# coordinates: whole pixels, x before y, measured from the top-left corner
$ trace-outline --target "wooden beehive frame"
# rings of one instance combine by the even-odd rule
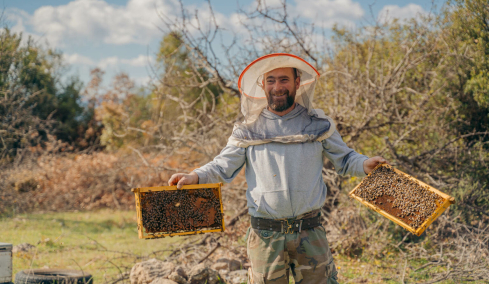
[[[438,205],[438,207],[433,214],[424,221],[420,227],[416,229],[407,224],[401,220],[378,207],[374,204],[368,202],[355,194],[355,191],[362,185],[363,181],[354,188],[349,194],[352,197],[356,199],[363,204],[369,208],[375,211],[414,234],[420,236],[432,222],[442,214],[451,204],[455,203],[455,199],[448,195],[405,173],[389,165],[385,164],[379,164],[374,169],[368,176],[370,176],[377,168],[382,167],[387,167],[393,170],[398,174],[402,175],[416,182],[422,186],[427,187],[427,189],[435,193],[444,199],[443,203]]]
[[[191,235],[207,233],[216,232],[221,232],[225,230],[224,218],[223,209],[221,189],[222,183],[216,183],[212,184],[207,184],[185,185],[180,189],[175,186],[146,187],[144,188],[134,188],[130,190],[134,192],[136,201],[137,220],[138,228],[138,235],[140,239],[150,239],[176,236]],[[218,196],[220,204],[221,216],[221,228],[217,229],[203,230],[192,231],[171,233],[153,233],[149,234],[145,232],[143,225],[142,214],[141,197],[141,193],[164,191],[183,190],[196,189],[200,189],[205,188],[218,189]]]

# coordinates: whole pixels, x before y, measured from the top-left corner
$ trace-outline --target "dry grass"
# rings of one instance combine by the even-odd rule
[[[176,154],[170,159],[165,156],[156,154],[154,155],[121,151],[116,154],[99,152],[90,154],[55,156],[51,155],[43,156],[32,160],[19,166],[6,169],[0,173],[0,179],[5,181],[0,187],[0,214],[30,212],[34,210],[53,211],[82,210],[91,210],[105,208],[112,208],[128,210],[134,208],[133,193],[129,190],[134,187],[155,186],[166,185],[170,175],[177,170],[189,171],[199,165],[196,161],[181,163],[182,157]]]

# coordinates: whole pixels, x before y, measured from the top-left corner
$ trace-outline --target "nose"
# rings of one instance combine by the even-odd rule
[[[280,85],[281,84],[276,83],[273,87],[272,89],[274,93],[281,93],[286,91],[287,89],[285,87]]]

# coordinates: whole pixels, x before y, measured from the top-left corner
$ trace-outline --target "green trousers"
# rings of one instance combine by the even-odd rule
[[[324,227],[320,226],[313,229],[305,230],[289,234],[267,230],[257,230],[250,227],[247,233],[247,251],[251,264],[248,283],[259,284],[265,283],[282,284],[289,284],[289,270],[292,275],[296,283],[309,284],[333,284],[337,283],[337,272],[329,247]]]

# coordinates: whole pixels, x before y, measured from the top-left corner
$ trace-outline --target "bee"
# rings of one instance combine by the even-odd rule
[[[218,195],[214,188],[203,188],[194,190],[176,190],[170,191],[148,192],[141,195],[142,220],[143,226],[147,233],[172,234],[176,232],[195,231],[210,227],[222,228],[221,220],[222,216]],[[209,217],[210,212],[215,212],[213,220]]]
[[[437,209],[438,205],[442,203],[443,198],[428,189],[428,187],[420,185],[414,180],[396,172],[389,167],[379,167],[362,181],[355,194],[370,203],[374,204],[378,207],[388,210],[390,208],[400,210],[400,213],[394,214],[416,229],[421,226],[424,221]],[[378,199],[383,197],[387,197],[385,203]]]

